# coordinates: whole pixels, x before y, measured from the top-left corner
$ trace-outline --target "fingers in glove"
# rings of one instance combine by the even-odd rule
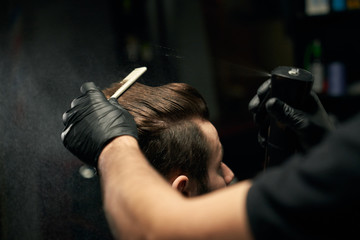
[[[114,106],[120,109],[120,110],[124,110],[124,108],[119,104],[117,99],[115,98],[109,98],[109,100],[108,101]]]
[[[71,107],[82,104],[92,104],[100,102],[107,100],[103,92],[92,82],[89,82],[85,83],[81,86],[80,91],[84,94],[79,97],[73,100],[72,104],[71,102]]]
[[[71,102],[71,108],[62,115],[63,124],[66,126],[68,126],[70,121],[70,123],[74,123],[75,121],[74,119],[78,114],[79,116],[78,112],[83,112],[83,109],[86,109],[89,104],[89,97],[85,94],[83,94],[83,95],[75,99]]]
[[[80,90],[83,94],[71,102],[71,109],[64,113],[62,117],[64,125],[67,126],[70,124],[74,124],[79,121],[85,116],[86,116],[85,112],[92,108],[89,106],[94,106],[102,102],[107,100],[104,94],[97,88],[93,82],[86,82],[88,83],[84,83],[81,87]],[[82,116],[80,120],[78,116]]]
[[[248,105],[248,108],[250,112],[255,113],[257,112],[260,102],[260,100],[258,96],[256,94],[250,101]]]
[[[265,100],[266,101],[270,94],[269,93],[270,91],[271,81],[270,79],[266,81],[258,88],[257,93],[251,100],[248,105],[249,111],[255,113],[259,111],[259,109]]]
[[[270,79],[266,81],[258,88],[257,95],[254,96],[249,103],[248,107],[250,112],[253,114],[253,118],[254,122],[258,125],[263,125],[268,119],[267,113],[265,107],[265,103],[270,97],[271,93],[270,91],[271,85],[271,81]]]
[[[251,113],[252,113],[253,119],[253,120],[256,124],[261,126],[266,120],[267,119],[267,115],[266,111],[263,106],[263,104],[262,104],[260,109],[260,100],[258,96],[256,94],[251,100],[249,103],[248,108]]]
[[[80,88],[81,93],[85,94],[86,92],[91,90],[95,90],[99,91],[98,87],[96,86],[94,82],[87,82],[83,84]]]
[[[305,115],[305,113],[299,110],[293,108],[288,105],[282,101],[276,98],[270,98],[266,103],[266,109],[270,116],[280,123],[294,130],[299,130],[305,128],[308,124],[308,119]]]
[[[259,96],[260,101],[263,101],[270,91],[271,87],[271,79],[266,80],[260,87],[259,87],[257,91],[257,95]]]
[[[64,144],[66,140],[65,140],[67,135],[71,129],[72,125],[72,123],[69,127],[68,125],[66,128],[65,127],[61,134],[61,139],[63,143],[64,141]]]
[[[82,107],[87,104],[88,104],[89,99],[87,92],[91,90],[97,90],[92,94],[98,95],[100,95],[95,92],[99,90],[98,89],[93,82],[87,82],[82,85],[80,89],[80,92],[83,93],[82,95],[76,98],[72,101],[70,105],[70,109],[63,114],[62,117],[63,123],[66,127],[68,124],[68,123],[74,114],[74,113],[78,111],[78,109]]]
[[[85,105],[77,105],[72,108],[64,113],[62,116],[63,123],[66,127],[70,125],[71,124],[75,124],[79,121],[85,116],[86,116],[84,113],[89,107]],[[80,117],[81,116],[83,117]]]

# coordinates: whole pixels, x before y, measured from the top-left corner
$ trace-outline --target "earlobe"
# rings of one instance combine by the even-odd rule
[[[172,183],[172,188],[177,190],[185,196],[187,196],[187,198],[190,194],[189,189],[189,180],[187,176],[183,175],[180,175],[176,177]]]

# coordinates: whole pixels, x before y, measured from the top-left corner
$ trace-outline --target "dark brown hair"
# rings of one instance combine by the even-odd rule
[[[156,87],[147,86],[139,83],[135,83],[119,98],[118,102],[133,115],[138,128],[139,138],[139,145],[145,155],[152,165],[167,179],[174,173],[179,173],[188,175],[192,179],[196,179],[199,193],[207,192],[207,165],[209,157],[209,146],[206,139],[195,120],[209,120],[209,112],[206,104],[203,98],[198,91],[189,85],[184,83],[172,83]],[[108,98],[120,87],[122,83],[116,83],[103,91]]]

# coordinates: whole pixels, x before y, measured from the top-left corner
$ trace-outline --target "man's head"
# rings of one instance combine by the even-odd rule
[[[213,125],[209,121],[209,114],[208,109],[204,100],[197,90],[186,84],[180,83],[173,83],[156,87],[147,86],[136,82],[132,87],[127,90],[119,99],[119,103],[133,115],[138,129],[140,147],[147,158],[154,167],[171,183],[173,187],[181,191],[184,195],[191,196],[205,193],[227,185],[233,179],[233,174],[229,168],[222,162],[222,149],[217,132]],[[116,83],[109,88],[104,90],[105,95],[109,98],[121,85],[121,83]]]

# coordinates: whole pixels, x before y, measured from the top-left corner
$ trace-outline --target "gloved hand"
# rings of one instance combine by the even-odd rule
[[[258,89],[257,93],[249,103],[249,110],[253,115],[255,123],[260,127],[258,139],[261,145],[265,146],[267,139],[267,133],[270,120],[270,117],[274,119],[279,123],[293,131],[296,135],[300,144],[300,150],[305,152],[312,147],[320,142],[326,134],[334,129],[334,125],[325,110],[316,94],[312,91],[304,103],[304,109],[301,110],[293,108],[277,98],[270,98],[271,81],[267,79]]]
[[[90,82],[82,85],[81,90],[82,95],[71,102],[71,109],[63,114],[63,122],[65,127],[61,135],[61,138],[65,147],[82,161],[89,165],[96,167],[99,155],[108,142],[117,136],[126,135],[130,135],[137,138],[137,128],[133,116],[119,105],[116,99],[111,99],[107,100],[103,93],[96,87],[94,83]]]
[[[270,124],[270,119],[268,114],[265,108],[265,104],[267,100],[268,100],[270,96],[271,81],[270,79],[266,81],[258,88],[257,93],[251,100],[249,103],[248,108],[251,113],[252,113],[254,122],[259,128],[258,137],[258,141],[261,147],[265,147],[266,145],[267,138],[268,128]]]

